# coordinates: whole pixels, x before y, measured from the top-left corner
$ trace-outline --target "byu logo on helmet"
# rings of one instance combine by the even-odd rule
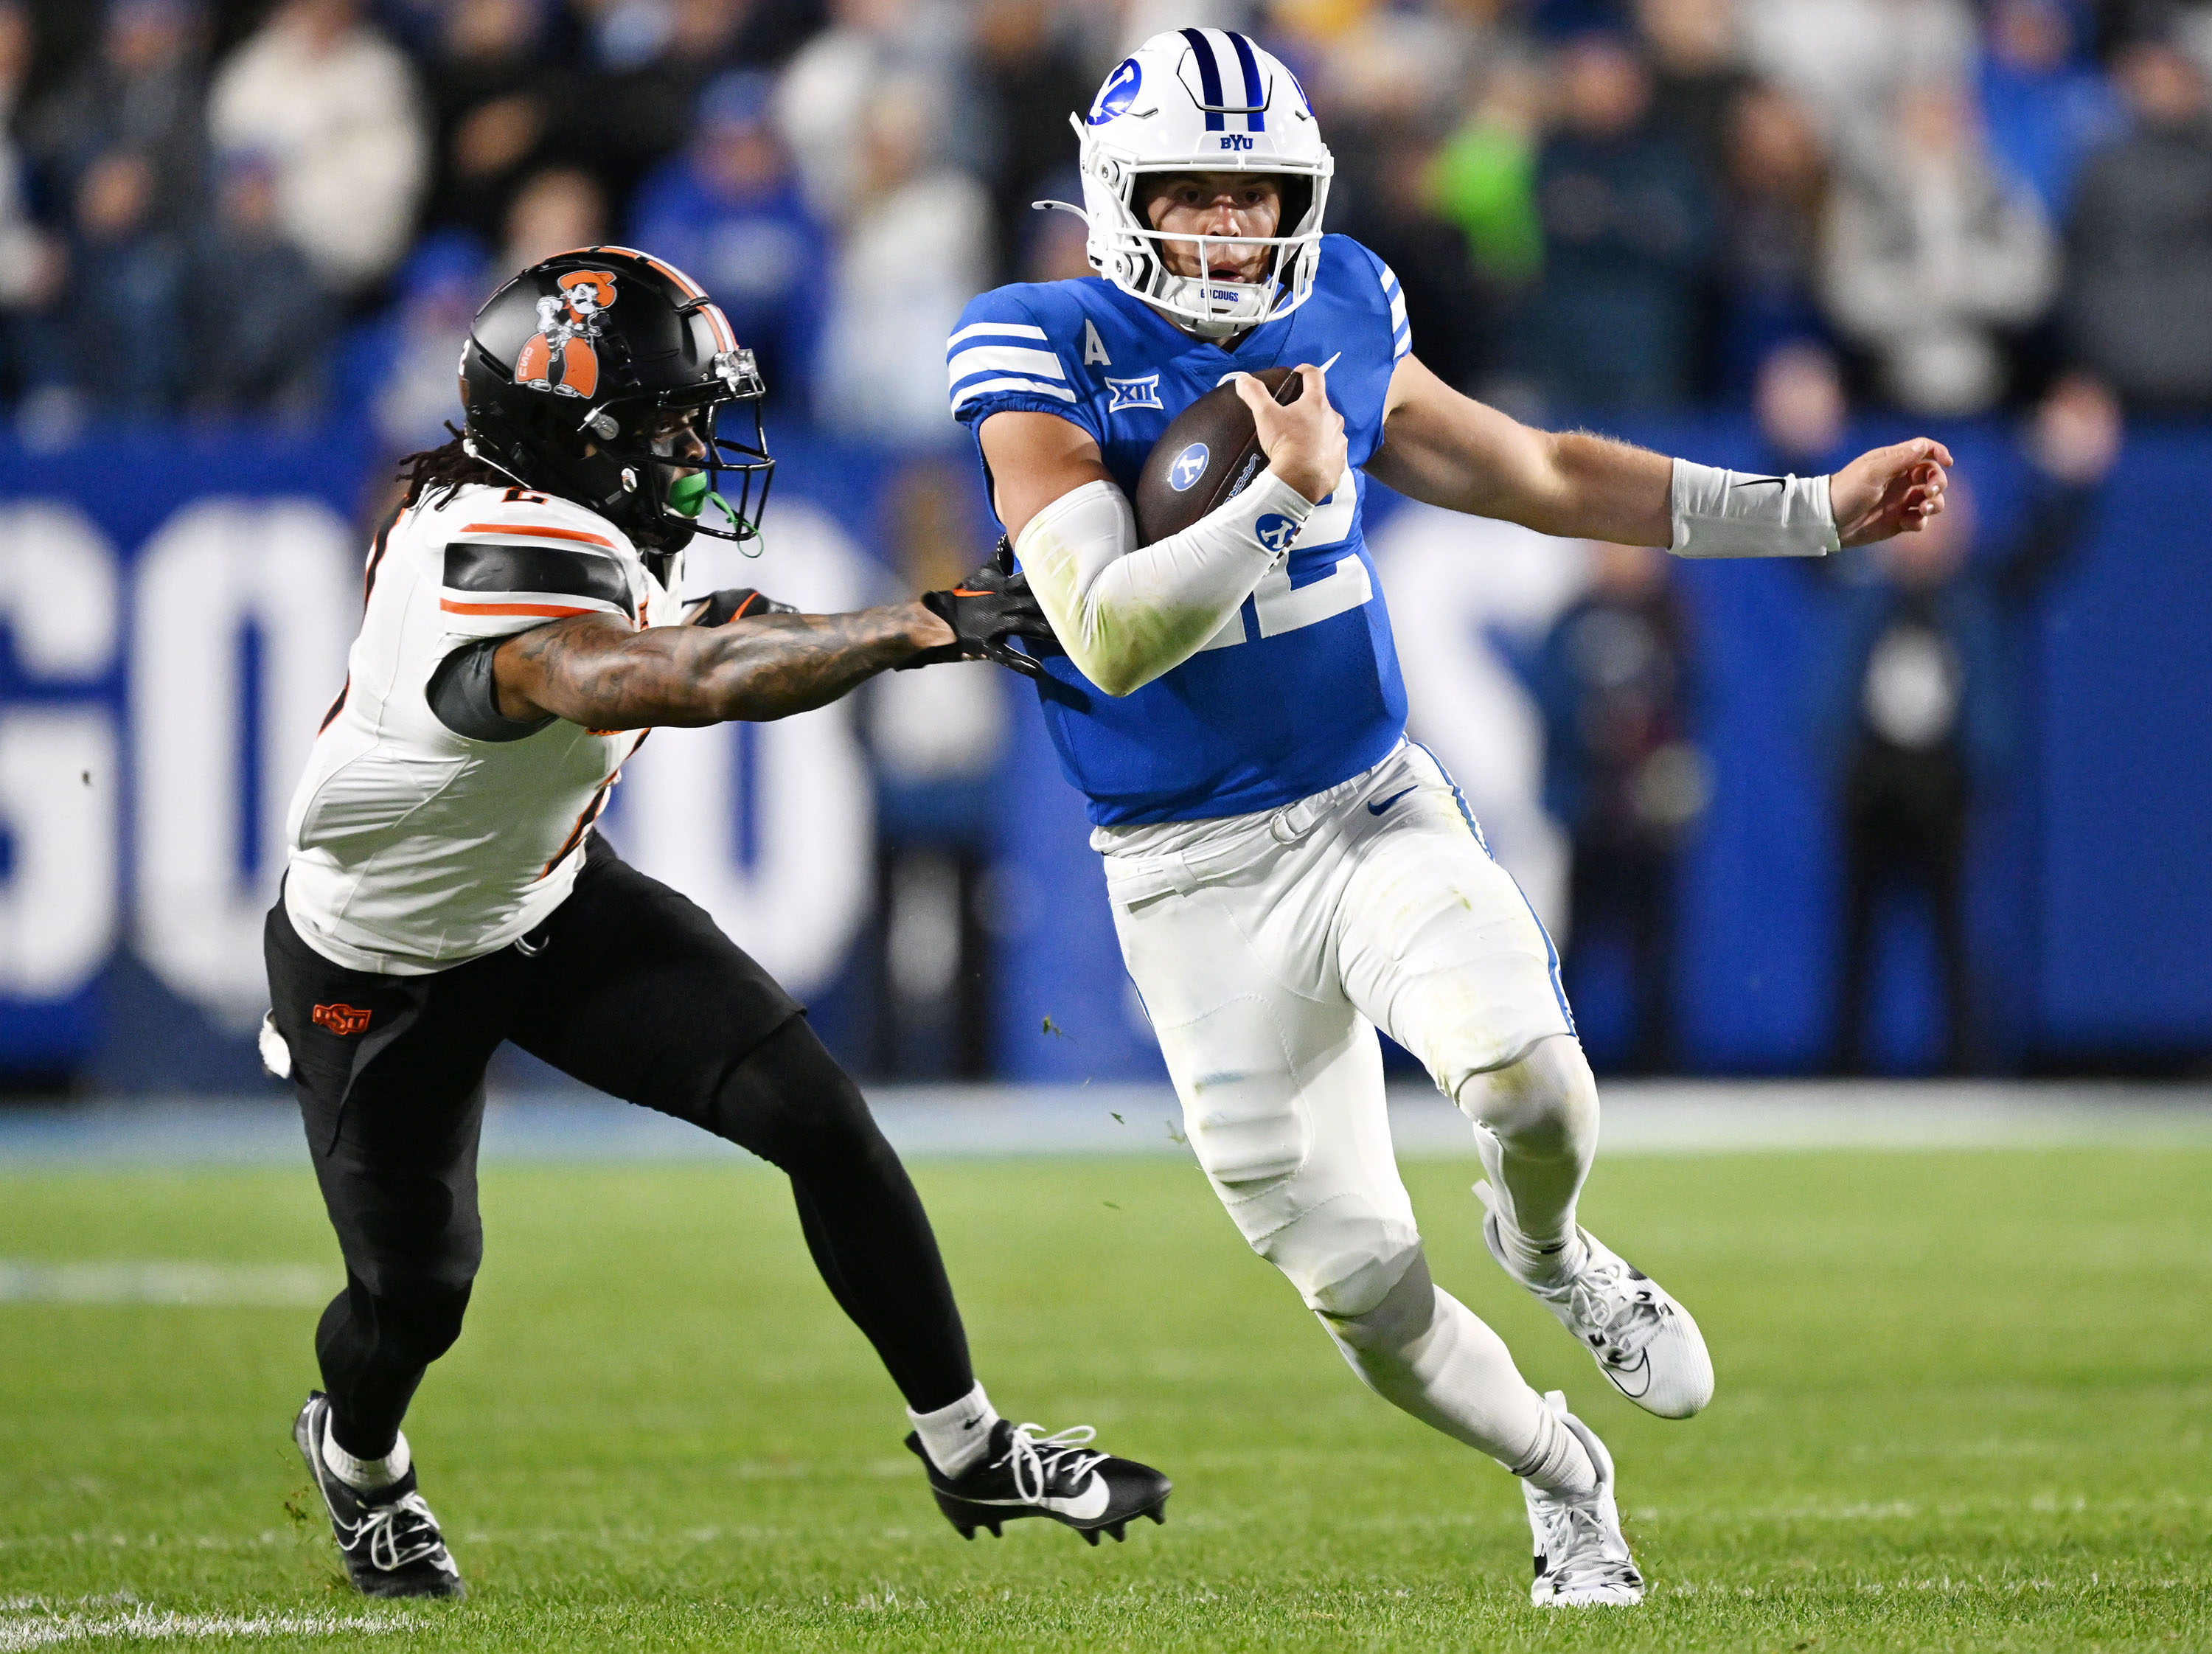
[[[1270,550],[1279,553],[1286,549],[1297,536],[1303,526],[1286,516],[1276,514],[1268,514],[1259,518],[1255,525],[1255,531],[1260,541]]]
[[[1186,491],[1201,477],[1206,470],[1210,456],[1208,447],[1204,442],[1194,442],[1176,455],[1171,463],[1168,476],[1170,487],[1177,491]]]
[[[1134,58],[1124,59],[1109,76],[1103,86],[1086,119],[1089,125],[1097,125],[1125,114],[1141,88],[1143,77],[1141,67]]]

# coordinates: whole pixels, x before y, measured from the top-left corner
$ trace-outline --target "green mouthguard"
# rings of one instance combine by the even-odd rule
[[[670,486],[668,498],[671,507],[683,516],[696,518],[700,514],[709,491],[707,477],[703,472],[690,472],[677,478]]]
[[[674,481],[669,489],[668,502],[672,509],[684,517],[696,519],[709,502],[718,508],[733,525],[738,520],[736,511],[723,496],[709,489],[706,473],[695,471],[684,475]]]

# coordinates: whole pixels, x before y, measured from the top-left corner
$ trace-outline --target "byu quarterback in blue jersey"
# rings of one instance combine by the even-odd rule
[[[1361,530],[1367,477],[1354,468],[1294,539],[1287,565],[1266,575],[1231,622],[1194,655],[1124,699],[1101,695],[1065,657],[1048,657],[1042,705],[1070,779],[1088,795],[1094,823],[1115,824],[1233,815],[1278,806],[1320,791],[1381,761],[1403,735],[1407,704],[1384,604]],[[1363,465],[1380,445],[1391,375],[1411,339],[1397,277],[1372,253],[1346,237],[1322,238],[1311,297],[1297,309],[1222,343],[1189,336],[1141,301],[1097,278],[1001,288],[969,303],[950,341],[948,367],[955,416],[975,427],[996,412],[1030,409],[1078,425],[1095,441],[1114,483],[1129,496],[1157,439],[1176,415],[1234,373],[1334,358],[1327,384],[1344,421],[1351,466]]]
[[[1048,658],[1039,687],[1065,772],[1087,794],[1119,939],[1182,1104],[1189,1142],[1240,1231],[1291,1280],[1361,1379],[1389,1402],[1496,1460],[1522,1481],[1540,1606],[1637,1603],[1644,1587],[1620,1529],[1611,1456],[1557,1392],[1538,1396],[1494,1332],[1434,1282],[1391,1149],[1376,1029],[1406,1046],[1473,1124],[1487,1250],[1567,1328],[1618,1391],[1661,1417],[1688,1418],[1712,1395],[1711,1357],[1687,1310],[1576,1222],[1576,1202],[1595,1148],[1598,1101],[1545,933],[1432,756],[1404,740],[1405,692],[1360,522],[1370,477],[1432,505],[1510,520],[1550,534],[1662,546],[1689,557],[1810,555],[1920,528],[1942,508],[1948,453],[1924,438],[1869,453],[1830,477],[1745,477],[1586,434],[1534,431],[1451,390],[1418,361],[1396,277],[1367,249],[1322,228],[1334,167],[1311,106],[1287,67],[1239,33],[1189,27],[1153,37],[1112,70],[1076,126],[1092,278],[1001,289],[971,303],[947,344],[951,411],[974,431],[998,514],[1063,657]],[[1268,468],[1196,523],[1139,546],[1130,494],[1169,420],[1226,378],[1252,414]],[[1249,374],[1292,366],[1304,391],[1279,407]]]

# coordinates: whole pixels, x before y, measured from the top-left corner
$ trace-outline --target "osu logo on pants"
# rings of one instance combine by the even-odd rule
[[[341,1037],[349,1037],[361,1033],[368,1026],[372,1013],[370,1010],[340,1002],[313,1006],[311,1022]]]
[[[587,398],[594,394],[599,368],[594,344],[601,331],[600,315],[616,301],[615,274],[602,270],[564,272],[556,278],[561,297],[542,296],[536,302],[540,331],[524,343],[514,368],[514,381],[559,394]]]

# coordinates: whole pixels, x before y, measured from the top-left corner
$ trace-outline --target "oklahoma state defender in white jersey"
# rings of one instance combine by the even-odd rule
[[[369,555],[362,630],[291,808],[286,887],[264,929],[272,1006],[264,1049],[294,1080],[320,1188],[346,1262],[347,1287],[323,1313],[315,1343],[323,1380],[293,1423],[356,1586],[376,1596],[460,1596],[461,1578],[421,1493],[400,1423],[429,1365],[457,1339],[483,1248],[474,1173],[487,1062],[505,1040],[608,1093],[695,1122],[787,1171],[808,1245],[834,1297],[872,1341],[906,1400],[915,1452],[939,1507],[963,1535],[1031,1516],[1120,1538],[1132,1516],[1161,1517],[1170,1484],[1155,1470],[1091,1449],[1087,1426],[1049,1435],[999,1419],[975,1375],[927,1214],[858,1090],[811,1033],[800,1006],[690,901],[625,865],[592,826],[621,769],[653,725],[772,719],[827,703],[880,670],[987,657],[1036,671],[1004,638],[1047,628],[1020,579],[981,573],[965,587],[850,615],[802,616],[748,590],[716,593],[679,616],[671,598],[683,545],[696,533],[750,538],[770,466],[759,429],[760,376],[708,296],[678,271],[632,250],[592,247],[524,271],[478,313],[462,357],[467,433],[403,465],[408,498]],[[729,413],[750,417],[747,437],[720,429]]]
[[[505,639],[569,616],[602,614],[636,629],[679,620],[673,600],[628,538],[605,518],[543,492],[476,483],[416,502],[376,539],[367,566],[364,623],[349,654],[348,684],[327,719],[290,808],[285,908],[304,939],[329,958],[356,969],[404,975],[429,973],[506,946],[536,927],[574,889],[586,833],[645,729],[590,729],[547,715],[480,728],[454,709],[483,702],[468,681],[490,670],[489,651],[470,644]]]

